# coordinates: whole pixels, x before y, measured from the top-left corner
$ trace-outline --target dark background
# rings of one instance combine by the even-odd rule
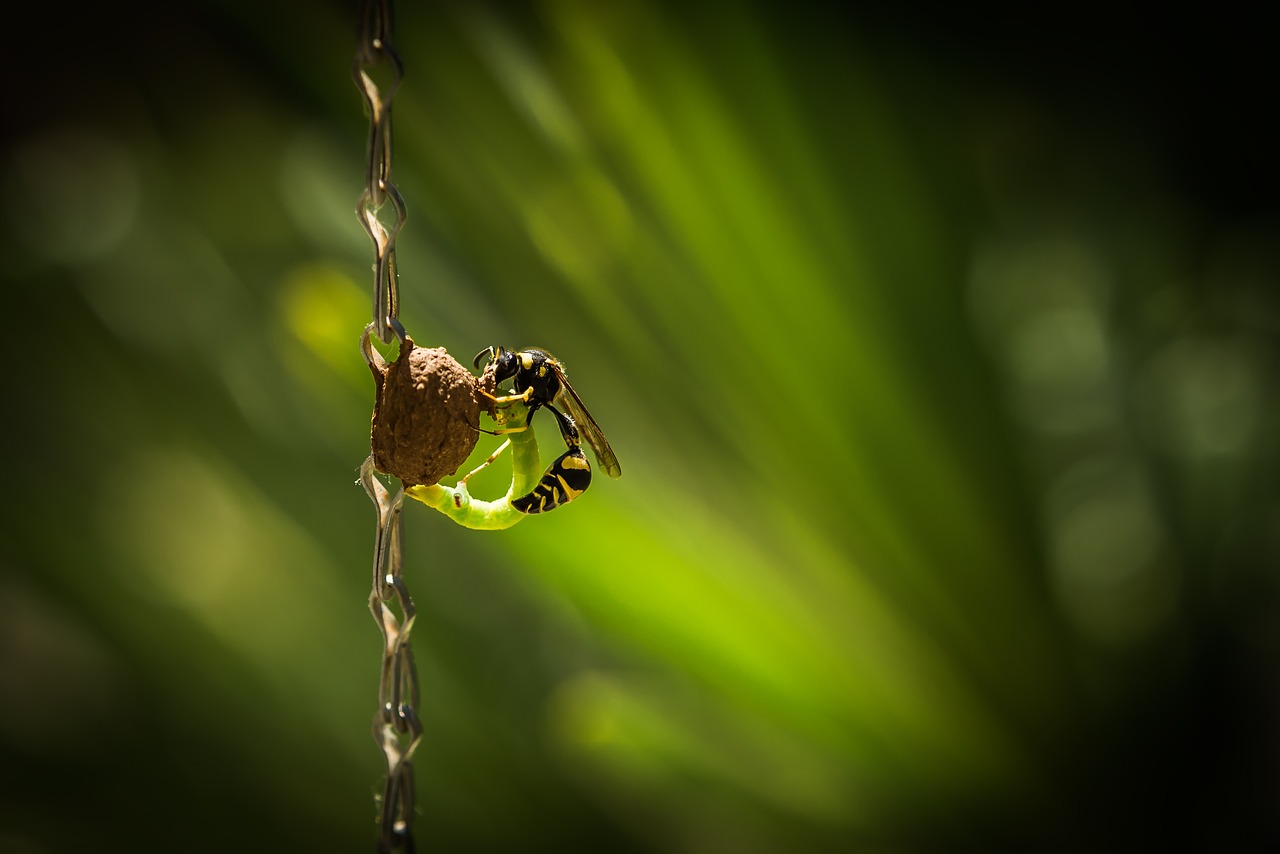
[[[877,851],[1274,850],[1278,751],[1277,271],[1274,62],[1261,21],[1220,8],[1146,13],[1089,4],[1036,10],[919,4],[832,10],[817,4],[402,5],[396,24],[407,75],[396,102],[395,174],[410,209],[400,253],[406,324],[420,343],[445,345],[463,361],[489,343],[542,343],[563,358],[627,472],[564,510],[499,535],[464,531],[420,506],[406,507],[408,582],[421,610],[414,637],[425,689],[418,775],[422,850]],[[369,246],[354,217],[366,127],[350,74],[356,15],[346,4],[229,3],[26,10],[6,28],[2,161],[7,500],[0,540],[0,850],[369,850],[381,762],[367,731],[376,696],[377,632],[366,612],[372,513],[355,482],[373,393],[354,343],[367,315]],[[498,465],[477,492],[504,488]]]

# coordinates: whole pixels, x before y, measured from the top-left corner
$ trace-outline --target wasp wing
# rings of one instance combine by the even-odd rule
[[[560,392],[557,396],[561,404],[575,422],[583,436],[591,447],[600,465],[609,477],[618,478],[621,474],[621,469],[617,458],[599,426],[592,417],[569,382],[561,366],[556,361],[555,366],[560,384]]]

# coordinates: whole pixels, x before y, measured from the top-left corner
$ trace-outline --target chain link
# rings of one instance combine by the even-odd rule
[[[412,826],[415,804],[412,758],[421,740],[422,725],[418,717],[419,686],[410,638],[416,611],[402,575],[401,520],[404,491],[402,483],[393,494],[377,477],[372,454],[361,464],[360,480],[376,509],[377,523],[369,608],[383,635],[377,711],[372,722],[373,737],[385,755],[386,775],[381,807],[379,853],[414,852]],[[406,216],[405,204],[391,179],[392,144],[391,103],[402,76],[402,66],[391,40],[392,21],[390,0],[363,0],[359,36],[352,74],[366,101],[370,122],[365,186],[357,202],[356,215],[372,239],[375,252],[373,304],[373,318],[359,339],[362,353],[371,366],[385,368],[385,362],[372,344],[371,335],[386,343],[408,337],[398,319],[399,303],[395,242]],[[391,68],[391,81],[383,93],[370,72],[385,61]],[[389,224],[383,222],[380,214],[389,200],[394,217]]]
[[[401,518],[404,490],[402,485],[392,494],[376,477],[372,455],[361,466],[361,481],[377,511],[377,525],[370,609],[382,632],[384,640],[379,683],[379,704],[372,726],[374,738],[383,751],[387,770],[381,809],[379,853],[412,852],[414,848],[412,826],[415,804],[412,758],[421,740],[422,726],[416,711],[420,703],[419,686],[410,640],[416,611],[402,575]],[[398,603],[402,617],[398,619],[391,606],[392,601]]]
[[[392,17],[391,0],[363,0],[359,39],[352,69],[353,78],[364,97],[370,121],[365,186],[357,200],[356,215],[372,240],[375,250],[373,308],[374,333],[384,343],[390,343],[395,338],[404,339],[405,333],[398,320],[399,308],[398,272],[396,261],[395,242],[407,216],[404,200],[392,181],[392,102],[403,75],[402,63],[392,43]],[[385,62],[390,66],[391,78],[384,93],[375,82],[372,71]],[[382,211],[389,200],[393,216],[389,224],[382,221]]]

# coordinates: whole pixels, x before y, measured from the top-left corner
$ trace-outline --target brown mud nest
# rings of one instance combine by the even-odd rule
[[[470,455],[478,440],[479,416],[482,410],[492,412],[492,396],[497,390],[491,363],[478,379],[442,348],[419,348],[406,336],[396,362],[383,366],[371,365],[377,387],[371,430],[371,445],[376,469],[403,480],[406,486],[436,484],[441,478],[454,474]]]

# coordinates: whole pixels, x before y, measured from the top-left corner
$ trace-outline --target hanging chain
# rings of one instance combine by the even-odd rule
[[[393,494],[376,478],[372,455],[361,466],[361,481],[377,511],[377,528],[370,609],[382,632],[384,640],[379,679],[379,706],[373,720],[373,735],[385,756],[386,776],[381,808],[379,853],[414,852],[412,824],[415,805],[412,757],[421,739],[422,727],[416,711],[419,704],[419,685],[409,636],[417,613],[402,576],[401,515],[404,493],[402,484]],[[397,618],[391,606],[393,600],[399,602],[402,618]]]
[[[419,685],[409,638],[416,612],[402,575],[401,514],[404,492],[402,483],[392,494],[377,477],[372,454],[361,465],[361,481],[375,508],[377,516],[370,609],[383,635],[378,704],[373,721],[373,737],[385,755],[386,773],[380,819],[379,854],[414,851],[412,827],[415,805],[412,758],[421,739],[422,726],[418,717]],[[396,337],[404,342],[407,336],[398,319],[399,304],[395,241],[407,214],[402,198],[391,180],[392,139],[391,128],[391,102],[402,76],[402,65],[391,41],[391,0],[363,0],[360,31],[352,74],[366,101],[370,122],[366,178],[355,212],[373,241],[375,254],[372,320],[361,336],[361,351],[370,365],[385,368],[385,361],[372,345],[371,335],[388,344]],[[369,72],[385,60],[390,65],[392,80],[383,93]],[[388,199],[395,217],[385,225],[379,215]]]
[[[365,185],[357,201],[356,215],[374,243],[375,251],[373,305],[372,321],[375,335],[384,343],[390,344],[394,336],[402,340],[406,337],[398,319],[399,309],[398,273],[395,251],[395,242],[407,215],[403,199],[391,179],[392,151],[392,102],[403,75],[402,63],[392,43],[392,19],[391,0],[363,0],[359,39],[352,69],[353,77],[365,100],[370,120]],[[390,66],[391,78],[384,91],[380,90],[371,72],[385,61]],[[388,200],[394,217],[389,224],[382,221],[381,214]]]

